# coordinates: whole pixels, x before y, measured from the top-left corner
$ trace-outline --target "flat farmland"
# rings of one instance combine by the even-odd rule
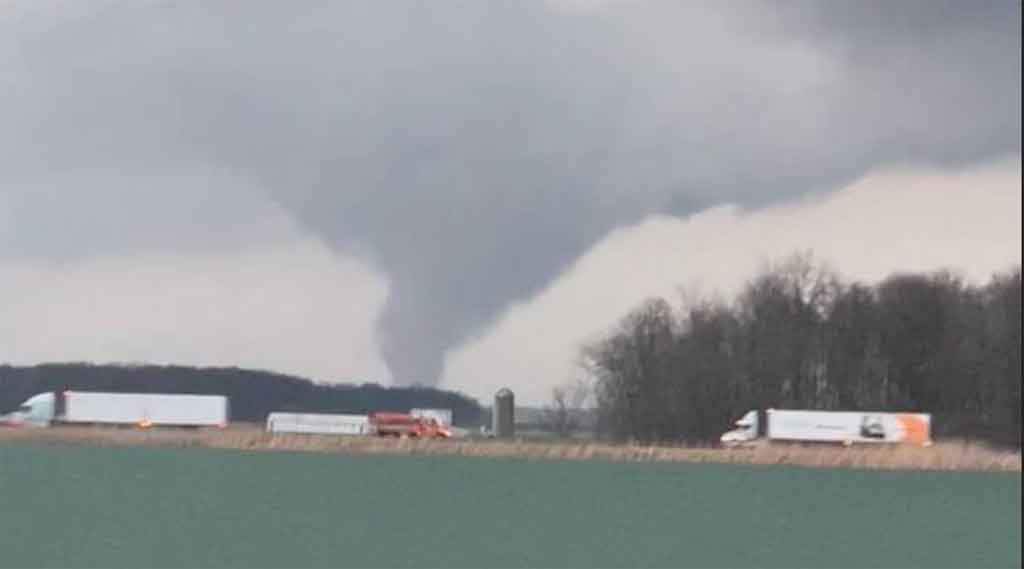
[[[913,472],[741,465],[538,460],[444,456],[354,455],[177,448],[73,446],[0,441],[0,567],[521,567],[1019,567],[1021,563],[1020,472]]]

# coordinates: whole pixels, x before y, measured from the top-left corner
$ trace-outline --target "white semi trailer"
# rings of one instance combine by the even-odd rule
[[[367,415],[291,413],[275,412],[269,414],[266,423],[266,431],[272,433],[299,433],[345,435],[368,435],[373,433],[372,426]]]
[[[48,427],[55,424],[97,424],[132,425],[141,427],[160,426],[197,427],[225,427],[228,422],[229,405],[227,397],[218,395],[158,394],[66,391],[40,393],[25,401],[13,412],[2,417],[3,422],[11,426]]]
[[[768,409],[764,411],[750,411],[735,422],[736,428],[723,434],[720,439],[723,446],[742,446],[761,441],[816,442],[837,443],[848,445],[856,443],[906,443],[926,446],[931,444],[931,418],[929,414],[912,413],[852,412]]]

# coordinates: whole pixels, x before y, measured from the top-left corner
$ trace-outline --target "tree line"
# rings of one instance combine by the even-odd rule
[[[271,411],[361,414],[379,410],[404,411],[414,408],[452,408],[454,421],[459,425],[476,426],[485,418],[477,401],[459,393],[424,387],[386,387],[371,383],[358,384],[322,384],[298,377],[270,372],[232,368],[202,368],[183,366],[128,365],[95,365],[87,363],[66,363],[21,367],[0,365],[0,413],[11,411],[27,398],[38,393],[64,389],[90,391],[153,393],[210,394],[226,395],[229,399],[231,421],[263,423]]]
[[[877,284],[848,283],[806,252],[766,267],[731,300],[684,299],[682,309],[675,309],[663,298],[650,299],[626,316],[608,336],[583,348],[582,363],[593,379],[599,433],[618,440],[712,442],[747,410],[767,408],[843,410],[918,411],[933,414],[933,436],[975,439],[1021,446],[1021,267],[996,275],[985,286],[974,286],[950,271],[921,274],[896,274]]]

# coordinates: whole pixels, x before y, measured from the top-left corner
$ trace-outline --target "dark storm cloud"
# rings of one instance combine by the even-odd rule
[[[601,10],[552,10],[550,4],[514,2],[128,2],[74,3],[52,8],[35,1],[12,5],[0,22],[0,120],[0,184],[17,189],[48,181],[70,195],[100,196],[123,190],[108,175],[124,168],[158,178],[185,170],[218,172],[279,203],[302,224],[339,248],[363,254],[390,277],[392,291],[380,324],[381,347],[397,381],[436,381],[445,351],[478,331],[509,303],[534,293],[608,230],[653,212],[685,213],[723,200],[755,205],[835,186],[879,165],[922,161],[953,166],[1020,150],[1020,16],[1018,3],[863,2],[840,4],[610,3]],[[211,207],[200,225],[216,227],[219,216],[231,217],[237,199]]]

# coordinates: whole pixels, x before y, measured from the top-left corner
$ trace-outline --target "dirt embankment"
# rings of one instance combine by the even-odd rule
[[[0,429],[0,442],[48,443],[114,446],[190,447],[255,451],[289,451],[352,454],[400,454],[499,457],[563,460],[592,460],[780,465],[795,465],[819,467],[899,470],[945,470],[1021,472],[1021,452],[995,449],[981,444],[952,441],[942,442],[928,448],[887,445],[866,445],[847,448],[835,446],[765,445],[744,449],[720,449],[670,446],[618,445],[592,441],[560,442],[522,440],[508,441],[473,439],[439,440],[401,440],[372,437],[284,434],[270,435],[258,427],[235,426],[221,430],[178,431],[157,429],[145,430],[106,428],[64,427],[49,429]]]

